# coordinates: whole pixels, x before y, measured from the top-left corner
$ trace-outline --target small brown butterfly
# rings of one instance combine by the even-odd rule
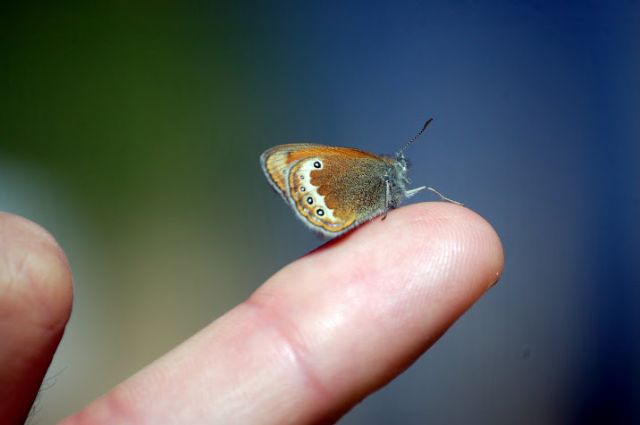
[[[403,154],[404,150],[420,136],[431,122],[433,118],[429,118],[417,135],[402,147],[395,156],[378,155],[353,148],[324,146],[319,144],[300,143],[279,145],[265,151],[260,158],[262,169],[273,187],[292,208],[295,213],[309,228],[328,237],[334,237],[342,234],[362,223],[381,215],[385,218],[388,211],[399,206],[401,201],[414,195],[427,187],[407,189],[409,182],[407,161]],[[443,200],[456,203],[432,188],[427,188],[440,196]]]

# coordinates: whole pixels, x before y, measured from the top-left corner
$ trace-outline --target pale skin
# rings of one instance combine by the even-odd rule
[[[271,424],[332,423],[369,394],[390,382],[434,343],[461,314],[496,282],[503,268],[503,251],[498,236],[486,221],[465,207],[440,202],[416,204],[391,211],[385,221],[376,219],[292,263],[273,275],[247,300],[156,361],[65,420],[61,424],[192,424],[215,423]],[[23,424],[66,325],[72,307],[72,278],[65,256],[53,238],[36,224],[10,214],[0,214],[0,395],[0,416],[6,424]]]

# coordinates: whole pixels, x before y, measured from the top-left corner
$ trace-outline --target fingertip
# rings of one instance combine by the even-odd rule
[[[26,417],[59,342],[71,311],[72,297],[71,273],[65,255],[52,236],[38,225],[26,219],[8,213],[0,213],[0,318],[0,385],[0,416],[10,423],[22,423]]]
[[[67,257],[52,235],[39,225],[25,218],[7,213],[0,213],[0,237],[4,245],[0,253],[2,260],[0,267],[0,284],[9,289],[14,306],[19,305],[23,311],[24,317],[29,317],[34,324],[53,330],[60,330],[67,322],[71,313],[73,294],[73,280]]]
[[[486,219],[467,207],[445,202],[426,202],[408,206],[398,210],[398,226],[404,229],[404,234],[411,240],[410,244],[421,249],[417,250],[408,249],[408,254],[420,259],[428,258],[428,264],[424,267],[414,266],[425,276],[431,276],[422,281],[426,289],[438,294],[443,306],[450,306],[451,319],[455,319],[483,294],[496,283],[504,268],[504,256],[502,244],[496,231]]]
[[[410,227],[412,227],[411,232],[425,230],[426,234],[420,235],[426,238],[433,237],[434,232],[445,236],[447,243],[456,246],[456,252],[459,256],[460,266],[464,266],[474,271],[489,288],[495,283],[502,273],[504,266],[504,252],[500,238],[493,226],[483,217],[468,207],[445,202],[426,202],[408,206],[399,212]],[[424,226],[415,224],[423,222]]]
[[[490,223],[481,216],[467,207],[445,202],[425,202],[410,205],[391,211],[386,220],[374,219],[337,240],[332,240],[321,249],[312,252],[307,256],[311,262],[319,261],[323,263],[323,270],[330,270],[335,267],[346,273],[364,264],[370,276],[372,271],[394,270],[411,273],[445,274],[451,278],[460,277],[459,281],[475,286],[483,292],[497,281],[504,267],[504,256],[502,244],[498,235]]]

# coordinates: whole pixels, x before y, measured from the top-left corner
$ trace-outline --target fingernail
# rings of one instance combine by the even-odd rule
[[[499,281],[501,277],[501,273],[500,272],[496,272],[496,276],[495,280],[491,283],[490,284],[487,289],[489,289],[496,285]]]

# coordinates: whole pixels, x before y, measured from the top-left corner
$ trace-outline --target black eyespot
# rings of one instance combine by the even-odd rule
[[[324,216],[325,213],[323,209],[317,209],[316,213],[317,213],[318,216]]]
[[[301,192],[305,192],[306,190],[306,189],[303,185],[300,189]]]
[[[313,165],[315,168],[320,169],[321,167],[321,163],[319,161],[315,161]]]
[[[299,175],[300,180],[304,180],[304,175],[300,174],[302,175]]]
[[[309,205],[313,204],[313,199],[312,197],[308,197],[306,200],[308,204],[311,204]]]

